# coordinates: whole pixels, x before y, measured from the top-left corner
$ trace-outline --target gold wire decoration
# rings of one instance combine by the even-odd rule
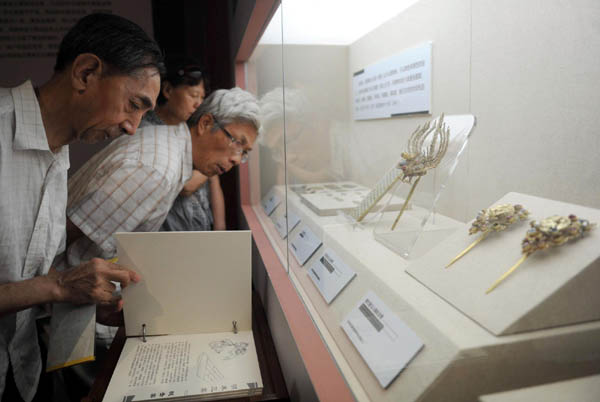
[[[588,220],[576,218],[578,217],[572,214],[567,217],[561,216],[551,216],[539,222],[533,220],[530,224],[531,227],[522,242],[522,250],[523,256],[506,272],[499,278],[492,285],[486,292],[486,295],[493,290],[523,263],[530,255],[539,250],[560,246],[566,243],[581,238],[596,226],[595,222],[591,224]]]
[[[515,222],[524,220],[528,217],[529,213],[521,204],[506,204],[500,204],[486,209],[482,209],[478,214],[469,229],[469,235],[481,232],[481,236],[472,243],[449,262],[445,268],[449,268],[453,264],[469,252],[474,247],[488,236],[492,232],[499,232],[506,229]]]
[[[432,122],[428,122],[422,127],[418,127],[408,140],[408,150],[400,155],[404,158],[399,162],[397,167],[403,172],[398,180],[412,185],[411,189],[399,213],[392,226],[391,230],[394,230],[409,202],[420,179],[431,169],[436,168],[446,153],[448,146],[450,130],[444,122],[444,114],[442,114],[436,123]],[[431,141],[428,146],[424,144],[428,137],[431,137]],[[414,183],[411,181],[416,178]]]

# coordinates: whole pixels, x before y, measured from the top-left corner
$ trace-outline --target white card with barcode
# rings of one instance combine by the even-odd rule
[[[342,322],[342,327],[367,364],[378,380],[382,387],[387,388],[390,384],[422,348],[423,344],[414,331],[410,328],[393,312],[383,302],[374,292],[369,291]]]
[[[287,211],[289,212],[280,216],[274,221],[275,228],[282,239],[285,239],[290,232],[300,223],[300,219],[298,215],[291,211]]]
[[[323,255],[312,264],[308,271],[309,276],[318,289],[328,305],[357,274],[340,258],[330,249],[326,249]]]
[[[289,244],[289,247],[297,261],[302,267],[308,260],[320,246],[322,243],[321,239],[307,226],[305,224]]]
[[[273,191],[275,190],[271,190],[263,199],[261,203],[264,211],[267,216],[271,215],[273,212],[281,202],[281,198]]]

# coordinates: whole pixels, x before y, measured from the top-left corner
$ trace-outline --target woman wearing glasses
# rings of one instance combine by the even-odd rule
[[[147,113],[141,125],[177,125],[188,120],[193,113],[204,101],[208,85],[208,79],[202,68],[195,60],[185,57],[167,57],[166,63],[167,73],[161,83],[161,89],[155,110]],[[194,169],[192,177],[186,184],[174,203],[161,229],[163,231],[191,231],[226,230],[224,198],[218,175],[208,178],[198,171]]]

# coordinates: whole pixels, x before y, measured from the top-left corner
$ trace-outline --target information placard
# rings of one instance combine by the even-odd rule
[[[304,225],[298,233],[289,244],[289,248],[299,264],[303,266],[314,253],[322,244],[321,240],[308,226]]]
[[[362,120],[393,117],[399,115],[431,112],[431,67],[432,41],[423,45],[403,51],[403,52],[387,58],[358,71],[353,74],[353,108],[355,120]]]
[[[278,233],[282,239],[285,239],[290,232],[300,223],[300,217],[292,211],[288,211],[288,214],[283,214],[278,217],[274,220],[274,225]]]
[[[330,304],[332,301],[357,274],[336,254],[330,249],[326,249],[323,255],[311,265],[308,271],[309,276],[327,303]]]
[[[360,301],[357,307],[352,310],[341,324],[343,329],[378,380],[382,387],[386,388],[406,366],[411,359],[421,350],[423,344],[414,331],[410,328],[373,292],[369,291]]]
[[[277,207],[281,202],[281,198],[276,194],[274,190],[271,190],[265,197],[262,201],[261,203],[264,211],[267,216],[270,216]]]

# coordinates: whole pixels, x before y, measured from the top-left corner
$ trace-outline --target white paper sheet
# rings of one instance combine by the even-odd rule
[[[236,334],[228,333],[163,336],[148,337],[146,343],[140,338],[128,338],[104,398],[102,402],[112,402],[156,400],[196,395],[208,397],[212,394],[223,393],[230,395],[252,395],[258,392],[263,386],[257,360],[253,336],[251,331],[241,331]]]

